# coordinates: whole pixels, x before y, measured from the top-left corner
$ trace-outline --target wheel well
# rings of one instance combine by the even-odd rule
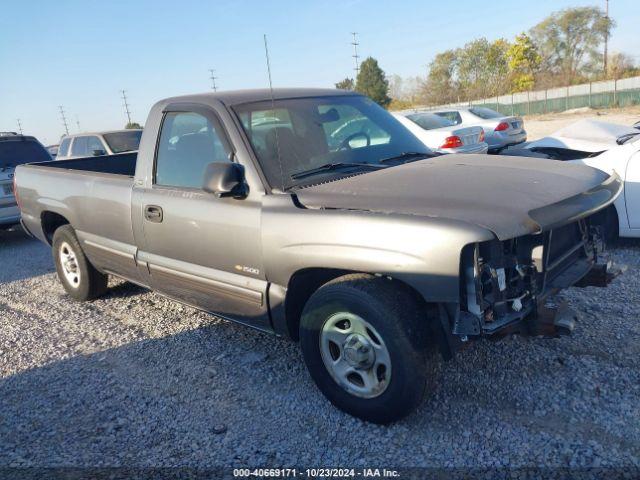
[[[59,227],[70,223],[65,217],[61,215],[54,212],[46,211],[41,214],[41,223],[43,232],[49,244],[52,244],[53,236],[55,232]]]
[[[330,281],[348,274],[361,273],[368,273],[341,269],[319,268],[309,268],[295,272],[291,277],[288,284],[285,300],[285,312],[287,329],[290,338],[297,341],[299,338],[299,325],[302,312],[311,295],[323,285]],[[394,280],[413,293],[418,302],[426,305],[425,300],[419,292],[409,285],[398,280]]]

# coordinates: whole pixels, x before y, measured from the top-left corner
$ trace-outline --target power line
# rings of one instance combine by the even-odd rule
[[[213,69],[209,69],[210,74],[210,78],[212,82],[212,89],[215,93],[217,90],[216,79],[218,79],[219,78],[214,75],[215,70]]]
[[[607,76],[608,60],[608,48],[609,26],[609,0],[605,0],[605,16],[607,23],[605,36],[604,41],[604,59],[603,57],[604,65],[604,75]]]
[[[21,123],[21,121],[18,117],[17,122],[19,129],[20,134],[23,135],[23,131]]]
[[[127,101],[126,92],[125,90],[121,90],[122,94],[123,106],[125,108],[125,112],[128,120],[128,124],[132,124],[130,114],[129,105]]]
[[[59,109],[61,115],[61,119],[63,123],[65,129],[66,135],[69,135],[69,132],[68,125],[64,110],[62,104],[61,106],[60,104]]]
[[[353,42],[350,44],[353,45],[354,50],[354,54],[351,56],[353,57],[355,62],[355,65],[356,79],[359,73],[359,56],[357,50],[357,48],[359,44],[357,41],[357,32],[351,32],[353,36]]]

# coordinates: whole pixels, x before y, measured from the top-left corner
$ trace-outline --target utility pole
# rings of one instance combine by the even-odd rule
[[[354,58],[355,64],[356,80],[359,73],[359,58],[357,50],[357,48],[359,44],[357,41],[357,32],[351,32],[353,36],[353,40],[352,44],[354,49],[354,54],[351,56]]]
[[[64,110],[62,104],[61,106],[60,104],[59,109],[61,115],[61,119],[63,123],[65,129],[66,135],[69,135],[69,132],[68,125]]]
[[[17,122],[19,129],[20,134],[23,135],[23,131],[21,123],[21,121],[18,117]]]
[[[212,82],[212,89],[214,92],[218,92],[217,91],[216,79],[219,78],[214,75],[215,70],[213,69],[209,69],[210,74],[210,78]]]
[[[605,0],[605,18],[607,22],[607,30],[605,34],[604,43],[604,56],[603,60],[604,66],[604,76],[606,79],[608,67],[608,48],[609,26],[609,0]]]
[[[128,121],[128,125],[129,124],[133,123],[131,121],[129,106],[127,101],[126,92],[125,90],[121,90],[122,94],[123,106],[124,106]]]
[[[76,123],[79,134],[81,131],[81,129],[78,115],[76,115],[75,117],[76,119]]]

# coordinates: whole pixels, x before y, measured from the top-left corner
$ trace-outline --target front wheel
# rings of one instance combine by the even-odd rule
[[[58,276],[66,292],[73,298],[80,301],[91,300],[105,293],[107,289],[108,276],[96,270],[86,257],[82,249],[73,229],[70,225],[63,225],[56,230],[53,237],[52,250]]]
[[[434,376],[435,363],[429,346],[428,319],[424,305],[403,285],[389,279],[367,275],[348,275],[332,281],[318,289],[308,301],[302,314],[300,329],[300,341],[305,362],[314,381],[325,396],[337,407],[350,414],[375,423],[388,423],[406,416],[420,404]]]

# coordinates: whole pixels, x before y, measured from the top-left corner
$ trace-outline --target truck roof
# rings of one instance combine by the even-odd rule
[[[67,135],[64,135],[60,138],[70,138],[79,136],[98,135],[103,135],[107,134],[116,133],[136,131],[142,131],[143,129],[134,128],[136,129],[120,129],[112,130],[96,131],[92,131],[76,133],[72,133]]]
[[[235,90],[205,93],[174,97],[166,99],[162,102],[177,102],[181,101],[198,103],[197,102],[202,100],[214,98],[228,105],[236,105],[263,101],[267,101],[273,99],[278,100],[296,98],[331,96],[345,96],[359,94],[352,91],[334,89],[312,88],[275,88],[272,90],[266,88],[262,89],[255,89]]]

